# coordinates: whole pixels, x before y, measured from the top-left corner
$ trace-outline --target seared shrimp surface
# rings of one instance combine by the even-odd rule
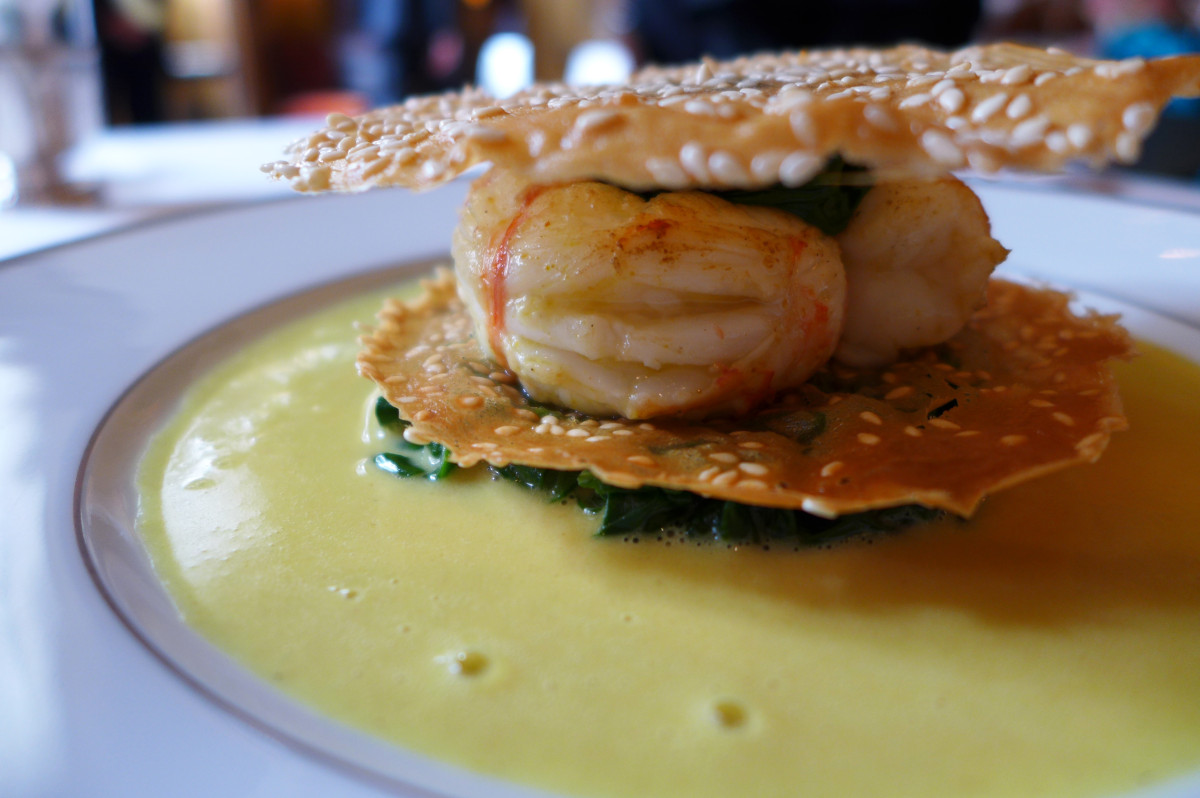
[[[913,180],[879,183],[867,193],[847,228],[837,237],[847,278],[847,304],[844,328],[835,358],[852,366],[880,366],[894,361],[903,350],[942,343],[961,329],[974,311],[984,303],[988,277],[1008,253],[991,235],[988,217],[976,195],[956,178],[949,177],[931,181]]]
[[[698,416],[741,413],[786,388],[803,383],[832,355],[841,332],[846,282],[835,241],[783,211],[734,205],[701,191],[664,193],[647,200],[608,184],[588,182],[557,186],[531,186],[495,169],[474,184],[452,243],[462,296],[491,355],[514,371],[531,397],[593,414],[642,419],[663,415]]]

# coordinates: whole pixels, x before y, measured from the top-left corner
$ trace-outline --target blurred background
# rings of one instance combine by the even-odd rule
[[[417,93],[437,92],[473,82],[504,96],[537,79],[592,83],[622,79],[640,64],[688,61],[704,54],[722,57],[768,49],[916,41],[951,47],[974,41],[1006,39],[1056,45],[1076,52],[1116,58],[1200,51],[1200,0],[837,0],[804,4],[783,0],[0,0],[0,205],[152,201],[155,194],[122,198],[113,171],[153,172],[157,146],[168,131],[175,139],[160,157],[218,166],[235,149],[212,146],[213,131],[241,134],[242,147],[257,134],[270,151],[254,148],[246,156],[269,161],[280,148],[280,134],[303,131],[329,111],[355,113]],[[1137,169],[1187,180],[1200,178],[1200,101],[1175,103]]]

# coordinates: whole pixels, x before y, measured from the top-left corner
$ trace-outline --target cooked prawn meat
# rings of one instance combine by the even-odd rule
[[[883,183],[874,186],[866,195],[846,229],[837,237],[847,278],[847,303],[844,328],[835,358],[851,366],[879,366],[892,362],[905,350],[941,343],[957,333],[975,310],[983,304],[989,275],[1008,253],[990,234],[989,220],[976,195],[956,178],[949,177],[930,181],[913,180]]]
[[[693,417],[742,413],[780,391],[804,382],[831,357],[840,335],[845,304],[845,276],[835,241],[792,215],[774,209],[739,206],[703,192],[667,192],[647,199],[607,184],[586,182],[555,186],[529,186],[501,171],[492,171],[473,186],[452,246],[461,293],[492,356],[515,372],[531,397],[594,414],[643,419],[664,415]]]
[[[984,301],[988,277],[1007,252],[990,235],[988,218],[974,193],[953,177],[879,183],[869,191],[845,230],[834,240],[791,214],[776,209],[735,205],[704,191],[665,192],[646,198],[605,183],[585,182],[548,186],[531,185],[496,169],[473,184],[452,245],[461,292],[489,354],[513,371],[532,398],[593,414],[642,419],[666,415],[689,417],[739,414],[806,380],[832,357],[850,366],[871,367],[889,364],[907,350],[937,344],[953,336]]]

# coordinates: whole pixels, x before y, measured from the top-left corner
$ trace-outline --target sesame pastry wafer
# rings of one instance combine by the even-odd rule
[[[558,84],[538,85],[501,101],[477,90],[418,98],[354,118],[331,114],[326,128],[293,145],[287,158],[263,168],[302,191],[353,190],[395,185],[422,189],[442,184],[477,164],[488,162],[538,183],[598,179],[634,189],[737,188],[804,184],[834,153],[877,173],[929,174],[964,167],[987,173],[1002,169],[1056,171],[1072,160],[1096,164],[1137,159],[1142,141],[1171,96],[1200,96],[1200,56],[1112,62],[1010,44],[991,44],[946,53],[908,45],[885,50],[854,49],[763,55],[637,72],[627,85],[583,88]]]
[[[442,271],[425,284],[425,294],[411,303],[387,302],[377,328],[364,336],[358,367],[411,424],[404,434],[411,443],[441,442],[460,465],[513,463],[562,470],[589,469],[606,483],[622,487],[659,486],[755,505],[801,509],[819,515],[833,516],[872,508],[917,503],[969,516],[986,494],[1054,470],[1100,457],[1112,432],[1126,428],[1107,359],[1131,354],[1131,339],[1109,316],[1071,314],[1065,294],[993,280],[988,302],[953,339],[880,369],[851,369],[831,363],[807,383],[756,412],[732,419],[697,422],[661,418],[649,423],[548,409],[530,402],[518,388],[514,374],[487,361],[449,272]]]

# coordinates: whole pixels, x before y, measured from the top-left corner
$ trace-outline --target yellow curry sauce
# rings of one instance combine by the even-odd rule
[[[970,523],[948,522],[873,542],[802,551],[594,539],[595,520],[512,485],[461,472],[449,484],[399,480],[376,470],[368,458],[387,447],[367,426],[371,386],[353,372],[353,320],[369,321],[381,300],[372,294],[281,329],[230,359],[191,391],[180,413],[154,440],[140,470],[140,528],[156,566],[187,622],[262,677],[329,715],[415,751],[531,786],[581,796],[1063,796],[1119,793],[1200,767],[1200,508],[1192,484],[1200,469],[1194,430],[1199,422],[1200,368],[1150,345],[1134,363],[1117,365],[1132,431],[1117,435],[1100,464],[1072,469],[993,496]]]

